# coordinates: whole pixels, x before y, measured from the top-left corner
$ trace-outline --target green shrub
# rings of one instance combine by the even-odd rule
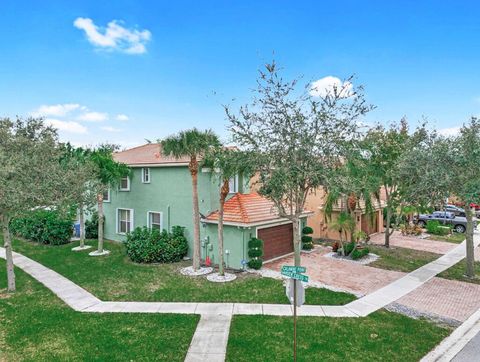
[[[442,236],[450,234],[451,230],[451,226],[441,224],[439,221],[435,220],[428,220],[426,225],[426,229],[429,234],[438,235],[442,235]]]
[[[355,260],[359,259],[369,254],[369,249],[367,248],[364,248],[360,249],[356,249],[351,253],[351,257],[354,261]]]
[[[248,255],[250,259],[248,262],[248,266],[253,269],[260,269],[263,263],[263,261],[261,257],[263,256],[263,242],[261,239],[255,238],[251,238],[248,243]]]
[[[262,267],[263,262],[262,259],[259,258],[249,259],[248,264],[249,268],[253,269],[258,270]]]
[[[312,250],[314,247],[313,243],[313,239],[311,236],[307,235],[303,235],[301,238],[302,244],[302,249],[307,250]]]
[[[13,234],[35,242],[46,244],[57,245],[69,243],[73,233],[73,224],[71,215],[67,215],[65,216],[56,211],[46,210],[38,210],[36,211],[30,212],[22,217],[12,220],[10,226],[11,231]]]
[[[132,261],[139,263],[152,263],[156,262],[165,263],[178,262],[188,253],[188,242],[184,235],[184,228],[179,226],[173,226],[171,234],[164,230],[161,232],[156,229],[150,229],[146,227],[137,227],[131,232],[127,234],[127,239],[125,243],[127,254]]]
[[[439,225],[440,227],[440,222],[436,220],[428,220],[426,224],[426,228],[427,232],[431,234],[435,234],[438,227]]]
[[[305,226],[302,230],[302,234],[306,235],[313,234],[313,229],[311,227],[307,226]]]
[[[98,212],[95,211],[92,215],[90,219],[85,221],[85,238],[88,239],[98,239],[98,223],[99,219],[98,216]],[[105,216],[104,219],[105,221]]]

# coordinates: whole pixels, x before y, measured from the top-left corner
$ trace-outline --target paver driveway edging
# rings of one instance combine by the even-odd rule
[[[224,333],[224,338],[215,338],[203,340],[202,349],[198,348],[194,338],[187,354],[187,361],[203,360],[205,355],[215,355],[217,359],[221,360],[223,352],[219,352],[219,343],[225,343],[221,350],[226,349],[226,344],[228,340],[228,329],[232,314],[247,315],[259,315],[292,316],[291,305],[277,304],[222,303],[168,302],[116,302],[102,301],[78,285],[54,271],[27,257],[17,253],[13,253],[14,264],[29,274],[52,291],[68,305],[76,311],[100,313],[110,312],[117,313],[161,313],[198,314],[202,315],[200,334],[204,331],[210,334],[212,325],[219,324],[223,326],[219,334]],[[465,257],[465,241],[443,256],[432,262],[379,289],[374,292],[343,306],[304,305],[298,309],[298,315],[303,316],[342,317],[365,317],[391,303],[414,290],[438,274],[454,265]],[[478,246],[480,242],[480,234],[476,231],[474,237],[474,247]],[[0,247],[0,257],[5,259],[5,249]],[[197,342],[199,338],[196,330]]]

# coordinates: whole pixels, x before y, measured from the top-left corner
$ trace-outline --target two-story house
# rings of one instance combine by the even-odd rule
[[[163,155],[159,144],[152,143],[115,153],[115,160],[127,164],[132,170],[131,176],[121,180],[117,188],[109,190],[104,201],[105,225],[105,238],[116,241],[125,241],[127,233],[138,227],[146,227],[170,230],[173,225],[183,226],[189,243],[189,255],[191,256],[193,248],[192,184],[188,164],[188,158],[177,159]],[[249,193],[249,181],[238,175],[230,180],[230,195],[225,205],[224,228],[225,260],[227,267],[242,269],[248,259],[248,240],[252,237],[260,237],[264,242],[264,260],[273,259],[293,252],[293,229],[290,221],[280,218],[272,202],[255,193]],[[202,260],[209,256],[214,265],[218,259],[217,252],[218,235],[217,231],[220,182],[213,169],[202,168],[198,175],[199,208],[201,217]],[[303,219],[301,227],[305,224]]]

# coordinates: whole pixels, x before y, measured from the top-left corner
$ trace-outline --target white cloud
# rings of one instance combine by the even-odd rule
[[[68,133],[85,134],[87,133],[87,128],[80,124],[76,122],[72,121],[64,121],[56,119],[51,119],[49,118],[45,120],[46,124],[55,128],[61,131],[68,132]]]
[[[128,121],[129,119],[129,117],[127,115],[123,114],[119,114],[116,116],[116,120],[121,121]]]
[[[46,105],[42,105],[36,110],[30,113],[32,116],[37,117],[49,117],[47,116],[61,117],[65,116],[71,112],[76,110],[84,108],[78,104],[69,103],[69,104]]]
[[[124,52],[130,54],[142,54],[147,52],[146,44],[151,38],[151,32],[147,30],[130,29],[123,27],[121,21],[114,20],[108,23],[106,28],[95,25],[92,19],[79,17],[74,22],[74,26],[79,29],[84,30],[88,40],[94,46],[108,50],[115,50]]]
[[[449,128],[445,128],[438,130],[438,134],[445,136],[455,136],[459,134],[461,127],[453,127]]]
[[[116,132],[114,133],[122,132],[122,130],[120,129],[109,126],[104,126],[100,128],[103,130],[109,132]]]
[[[352,83],[347,81],[342,82],[339,78],[332,76],[326,76],[326,77],[319,79],[316,81],[312,82],[309,94],[312,96],[325,98],[328,95],[334,95],[336,91],[340,98],[347,98],[353,95],[352,89],[353,87]]]
[[[78,116],[77,119],[81,121],[92,122],[100,122],[104,121],[108,119],[108,115],[109,114],[100,112],[88,111]]]

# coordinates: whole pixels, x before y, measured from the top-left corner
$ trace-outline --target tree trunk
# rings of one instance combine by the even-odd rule
[[[223,228],[224,208],[225,200],[229,192],[229,180],[227,179],[222,181],[223,183],[220,192],[220,199],[218,225],[218,243],[219,265],[219,275],[224,277],[224,247]]]
[[[294,261],[295,266],[300,266],[301,264],[301,240],[299,232],[299,219],[300,218],[296,217],[293,220],[293,233],[294,253]]]
[[[386,221],[385,240],[385,247],[389,248],[390,237],[391,233],[390,232],[391,214],[391,210],[388,200],[387,202],[387,210]]]
[[[80,204],[79,209],[79,213],[80,233],[80,246],[82,249],[85,245],[85,224],[84,209],[84,205],[82,204]]]
[[[6,256],[7,281],[7,292],[14,292],[16,289],[15,277],[14,268],[12,247],[11,238],[9,227],[10,220],[6,215],[1,218],[2,223],[2,227],[4,240],[4,245]]]
[[[201,258],[200,253],[200,218],[199,213],[198,190],[198,163],[195,157],[191,157],[189,168],[191,175],[192,180],[193,218],[194,233],[193,254],[193,269],[197,271],[200,267]]]
[[[471,207],[467,204],[465,208],[467,222],[466,233],[466,276],[469,278],[474,278],[475,276],[474,248],[473,239],[473,219]]]
[[[97,195],[98,207],[98,253],[103,253],[104,249],[103,250],[104,242],[104,237],[103,233],[104,229],[104,222],[103,201],[103,195],[104,194],[100,193]]]

